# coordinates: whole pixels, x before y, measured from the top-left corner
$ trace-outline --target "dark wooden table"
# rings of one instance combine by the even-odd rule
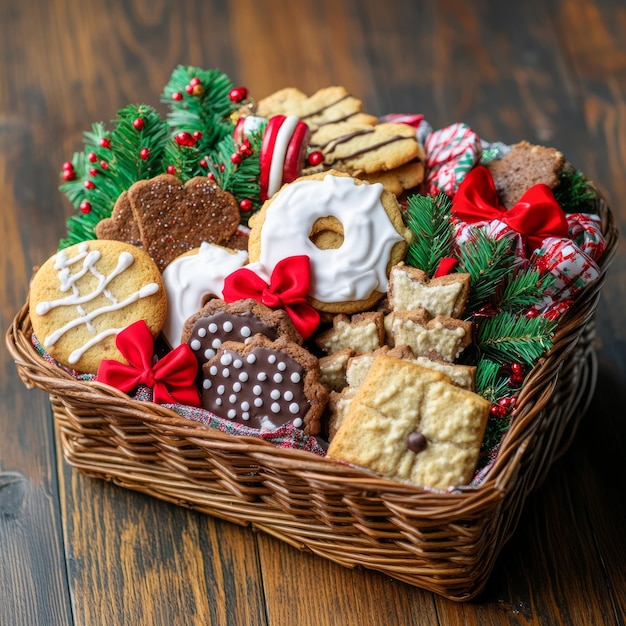
[[[626,7],[623,0],[438,1],[318,1],[268,0],[150,2],[75,0],[0,0],[0,265],[2,326],[6,329],[25,299],[32,268],[53,253],[72,209],[57,190],[61,163],[80,147],[82,133],[93,121],[108,120],[127,102],[158,104],[159,93],[178,63],[221,69],[259,98],[289,84],[309,93],[325,85],[342,84],[363,100],[368,113],[423,112],[435,128],[457,121],[467,122],[484,137],[513,143],[522,139],[557,147],[604,190],[623,232],[626,217]],[[613,262],[598,310],[599,381],[593,402],[572,445],[527,504],[514,537],[504,548],[484,595],[461,605],[371,572],[349,570],[293,548],[267,536],[80,475],[61,459],[46,394],[24,389],[6,349],[2,352],[0,390],[0,622],[1,626],[230,624],[239,625],[576,624],[626,624],[626,463],[626,368],[626,252],[621,248]]]

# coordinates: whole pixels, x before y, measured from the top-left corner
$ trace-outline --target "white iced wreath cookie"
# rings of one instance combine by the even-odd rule
[[[280,260],[297,255],[308,255],[311,263],[311,286],[309,297],[311,304],[318,310],[331,313],[353,313],[371,308],[387,291],[390,268],[404,257],[407,245],[408,232],[404,225],[400,208],[394,195],[384,190],[382,184],[369,184],[341,173],[332,171],[302,177],[284,187],[272,198],[265,203],[260,211],[251,221],[252,228],[249,241],[250,269],[269,275]]]

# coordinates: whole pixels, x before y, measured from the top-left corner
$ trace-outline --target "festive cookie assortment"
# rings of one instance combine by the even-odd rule
[[[362,103],[342,87],[324,87],[310,97],[290,87],[254,102],[244,87],[233,87],[221,72],[179,67],[162,95],[172,109],[166,121],[145,104],[121,109],[112,131],[99,124],[87,136],[88,148],[64,165],[62,188],[80,212],[68,221],[68,238],[36,274],[31,291],[30,309],[35,339],[58,363],[116,385],[99,363],[127,359],[114,347],[116,336],[131,345],[140,318],[162,345],[143,366],[140,385],[150,388],[159,359],[179,353],[181,366],[198,365],[191,376],[205,410],[221,419],[270,430],[288,423],[330,446],[329,458],[370,469],[390,478],[444,491],[466,483],[497,456],[498,438],[507,429],[524,376],[549,349],[559,319],[581,289],[599,277],[598,261],[604,246],[598,216],[585,210],[594,188],[556,149],[522,142],[512,146],[489,144],[463,122],[433,132],[421,115],[378,118],[363,111]],[[473,429],[472,445],[450,451],[463,427]],[[403,177],[406,184],[385,184],[384,177],[412,167],[416,175]],[[466,416],[451,410],[457,401],[472,407]],[[436,420],[437,428],[421,433],[422,421]],[[425,387],[425,376],[446,384]],[[422,410],[411,394],[428,399]]]
[[[423,572],[406,573],[405,533],[420,517],[417,494],[427,494],[423,512],[445,496],[461,512],[478,510],[458,498],[490,489],[489,503],[512,497],[499,481],[523,474],[505,469],[534,447],[557,445],[575,407],[552,406],[552,413],[566,412],[548,443],[530,443],[552,395],[545,390],[560,369],[558,384],[571,378],[575,389],[586,366],[564,356],[579,342],[564,338],[560,321],[591,305],[616,241],[594,185],[555,148],[522,142],[512,145],[489,142],[461,121],[435,131],[421,114],[373,116],[343,87],[323,87],[310,97],[291,86],[257,100],[219,71],[180,66],[174,71],[160,98],[170,110],[165,118],[145,104],[121,108],[110,128],[99,122],[85,136],[85,149],[63,164],[61,190],[76,209],[57,251],[35,272],[26,309],[28,353],[81,388],[74,396],[94,398],[94,408],[109,396],[140,418],[124,436],[124,417],[96,432],[93,421],[68,444],[68,456],[79,466],[108,477],[120,475],[93,467],[93,451],[111,437],[110,457],[116,468],[128,465],[131,486],[220,515],[256,524],[254,506],[268,507],[264,515],[294,516],[288,539],[309,546],[313,535],[300,532],[312,524],[324,538],[315,551],[350,565],[368,557],[350,540],[331,554],[325,546],[344,536],[347,523],[390,556],[389,570],[380,559],[363,564],[423,586]],[[242,504],[237,512],[195,493],[205,475]],[[60,414],[68,438],[81,411]],[[425,552],[426,533],[417,530],[417,553]],[[379,536],[377,523],[400,516]],[[441,577],[429,586],[449,595]],[[437,532],[455,534],[459,519]],[[161,452],[148,463],[147,443]],[[85,457],[79,448],[93,436]]]

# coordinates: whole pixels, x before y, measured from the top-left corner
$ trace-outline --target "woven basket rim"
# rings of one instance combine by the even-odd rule
[[[384,478],[366,469],[347,465],[303,450],[280,448],[271,443],[255,437],[229,434],[183,417],[164,406],[132,399],[122,392],[96,381],[80,381],[39,355],[31,344],[32,327],[30,322],[28,298],[15,317],[5,336],[5,341],[25,384],[46,391],[52,396],[69,396],[83,403],[102,401],[103,397],[122,414],[128,413],[169,433],[178,434],[193,442],[194,437],[210,441],[221,450],[236,449],[249,454],[252,458],[265,459],[269,456],[276,470],[286,466],[292,471],[304,473],[310,481],[318,479],[326,484],[336,483],[339,488],[348,481],[351,486],[359,486],[363,491],[384,494],[387,500],[409,508],[412,502],[423,505],[432,499],[441,509],[441,516],[450,515],[462,499],[464,511],[483,508],[489,502],[502,499],[512,484],[539,421],[535,419],[543,410],[555,385],[560,364],[573,348],[578,338],[578,329],[592,317],[611,261],[616,251],[619,235],[611,212],[603,196],[598,193],[597,210],[602,219],[602,228],[606,241],[606,248],[599,262],[601,273],[599,280],[579,294],[575,303],[559,321],[552,348],[533,369],[524,384],[510,427],[502,440],[498,457],[480,484],[456,487],[449,491],[440,491]]]

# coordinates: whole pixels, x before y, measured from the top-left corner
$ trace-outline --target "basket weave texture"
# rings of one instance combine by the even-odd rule
[[[470,600],[483,590],[501,549],[517,525],[526,497],[544,478],[554,460],[566,450],[594,392],[596,377],[594,314],[606,272],[617,245],[618,233],[606,202],[599,197],[598,206],[608,247],[600,261],[601,279],[582,292],[573,307],[561,318],[551,351],[533,369],[520,392],[512,424],[504,438],[495,463],[480,486],[460,488],[451,493],[439,493],[396,482],[302,451],[278,448],[260,439],[229,435],[181,417],[161,405],[131,400],[127,395],[99,383],[79,381],[39,356],[32,346],[28,303],[19,311],[5,338],[24,384],[48,391],[67,463],[82,472],[161,499],[266,532],[294,546],[349,567],[362,566],[455,600]]]

